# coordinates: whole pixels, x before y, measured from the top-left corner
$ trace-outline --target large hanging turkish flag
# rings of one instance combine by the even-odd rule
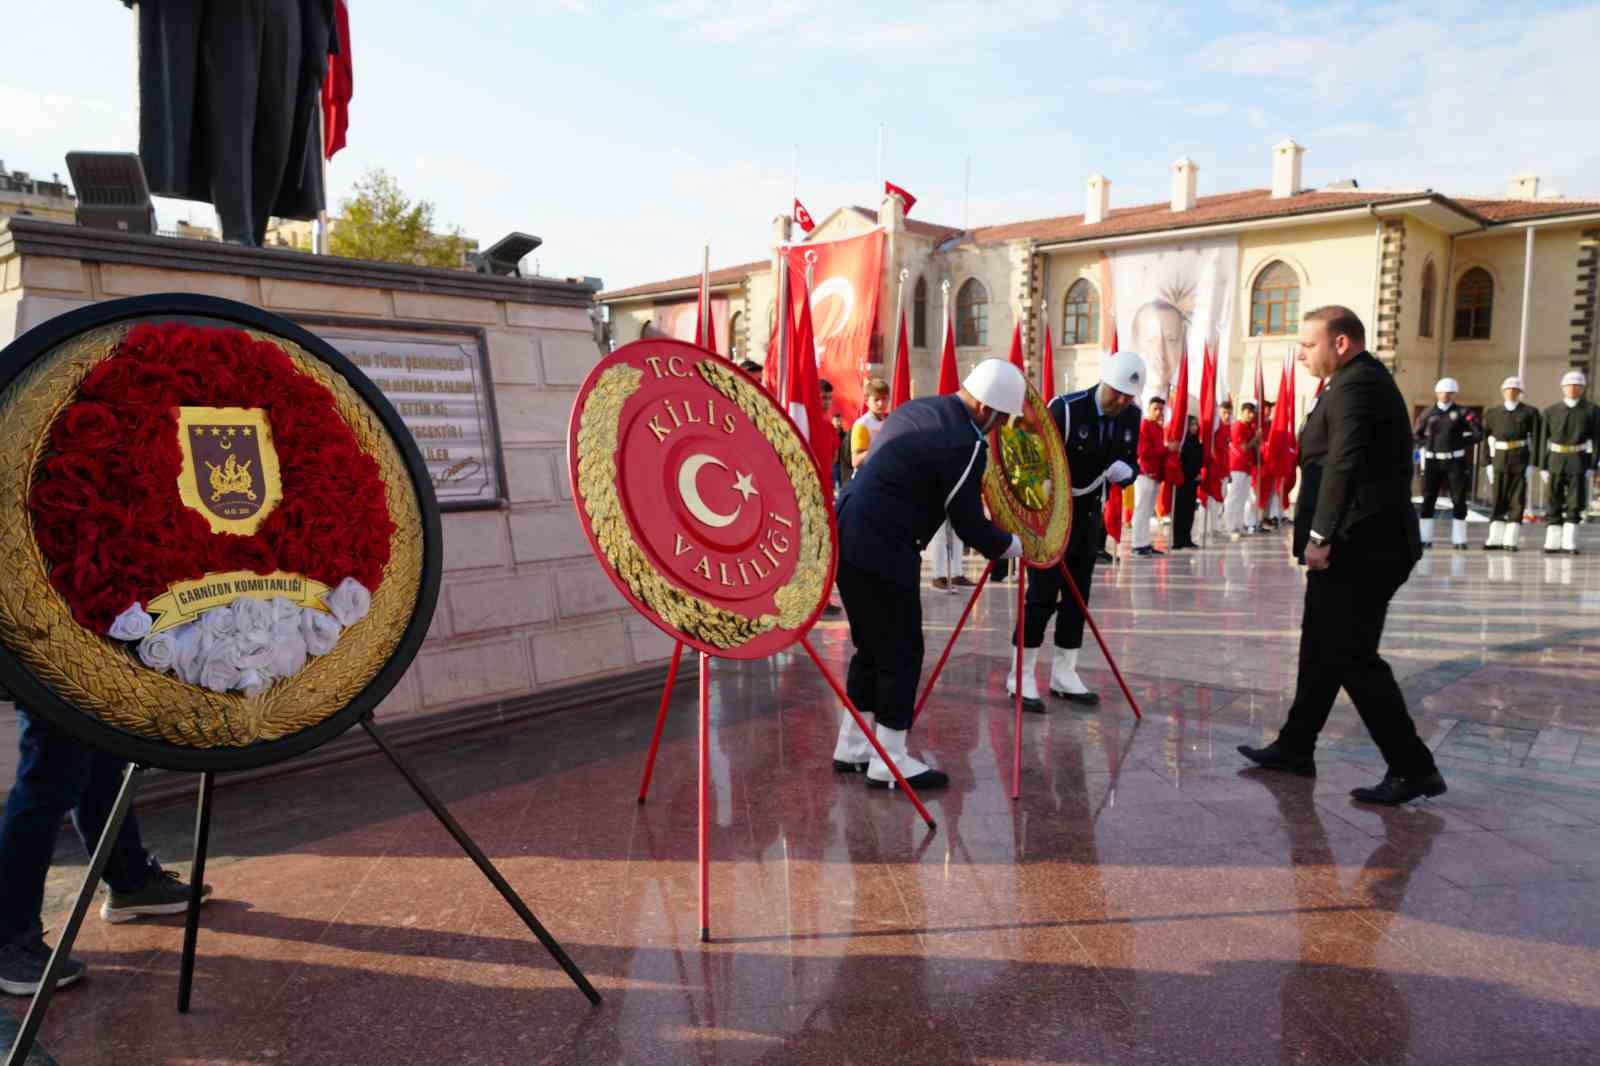
[[[863,408],[862,379],[876,326],[885,234],[879,229],[852,239],[790,246],[779,250],[789,263],[791,291],[805,292],[807,262],[812,268],[810,303],[818,374],[833,384],[836,410],[855,413]]]

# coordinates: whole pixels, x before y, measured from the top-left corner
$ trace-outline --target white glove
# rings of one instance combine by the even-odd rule
[[[1001,554],[1001,559],[1008,560],[1018,558],[1022,555],[1023,548],[1019,536],[1013,534],[1010,546]]]
[[[1134,474],[1133,470],[1128,464],[1121,460],[1115,460],[1107,468],[1105,474],[1106,480],[1111,483],[1120,484],[1132,478]]]
[[[1541,470],[1540,473],[1541,478],[1544,483],[1548,484],[1551,476],[1549,470]]]
[[[1487,465],[1485,469],[1488,484],[1492,486],[1494,483],[1494,469],[1492,465]]]

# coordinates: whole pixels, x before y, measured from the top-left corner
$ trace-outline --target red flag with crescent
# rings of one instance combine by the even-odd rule
[[[903,214],[908,216],[917,201],[916,197],[903,188],[889,181],[884,181],[884,195],[894,195],[900,198],[903,204]]]
[[[1022,343],[1020,331],[1020,318],[1014,325],[1014,329],[1008,354],[1008,361],[1026,376],[1026,370],[1022,347]]]
[[[804,232],[808,234],[814,230],[816,225],[811,215],[796,197],[793,202],[793,213],[794,219]]]
[[[891,410],[911,399],[911,388],[906,318],[903,306],[900,315],[895,361],[891,386],[890,405]]]
[[[863,408],[862,375],[876,329],[885,233],[877,230],[846,240],[791,246],[779,250],[789,264],[792,291],[805,292],[807,262],[812,266],[810,309],[814,332],[814,357],[818,375],[831,381],[839,410],[856,411]]]
[[[938,383],[938,395],[948,395],[956,393],[960,389],[960,384],[956,358],[953,323],[947,314],[945,324]]]
[[[1047,315],[1043,330],[1043,347],[1041,363],[1041,396],[1047,404],[1053,399],[1056,394],[1051,335]]]

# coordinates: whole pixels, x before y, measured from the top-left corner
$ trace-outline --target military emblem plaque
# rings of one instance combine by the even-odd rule
[[[982,485],[984,499],[996,524],[1021,538],[1024,562],[1037,569],[1055,566],[1063,557],[1070,534],[1072,514],[1071,478],[1064,445],[1040,393],[1029,383],[1023,413],[990,433],[989,458]]]
[[[821,473],[797,427],[755,381],[725,360],[680,341],[658,340],[631,343],[599,362],[579,391],[569,430],[569,462],[580,521],[607,575],[642,614],[673,638],[709,654],[742,659],[762,658],[789,645],[805,633],[826,603],[835,567],[835,537]]]

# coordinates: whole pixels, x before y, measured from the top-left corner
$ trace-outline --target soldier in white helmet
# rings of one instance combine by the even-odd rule
[[[1521,377],[1511,376],[1502,381],[1503,404],[1485,411],[1483,425],[1490,454],[1490,464],[1486,469],[1493,491],[1490,531],[1484,547],[1488,551],[1504,550],[1514,552],[1519,550],[1520,528],[1525,510],[1527,475],[1540,427],[1540,414],[1529,405],[1522,402],[1523,384]]]
[[[1104,536],[1102,502],[1107,491],[1119,492],[1135,478],[1141,413],[1133,401],[1147,383],[1147,369],[1141,356],[1128,350],[1104,356],[1100,383],[1087,390],[1054,398],[1048,408],[1058,431],[1062,434],[1072,477],[1073,515],[1065,562],[1081,595],[1089,601],[1097,553]],[[1038,691],[1035,669],[1047,624],[1053,614],[1055,651],[1049,683],[1050,695],[1084,707],[1098,704],[1098,695],[1087,688],[1076,671],[1085,620],[1058,567],[1029,572],[1024,616],[1022,698],[1023,709],[1042,713],[1046,709]],[[1013,661],[1007,684],[1008,694],[1016,695],[1016,665]]]
[[[1435,383],[1436,405],[1423,413],[1414,428],[1414,439],[1423,463],[1423,485],[1419,532],[1423,549],[1431,546],[1436,503],[1442,487],[1448,485],[1452,503],[1451,544],[1457,550],[1467,549],[1467,497],[1471,475],[1469,452],[1482,437],[1478,421],[1473,412],[1454,402],[1460,386],[1455,379],[1446,377]]]
[[[1594,466],[1597,441],[1600,436],[1600,411],[1583,396],[1588,381],[1582,371],[1572,370],[1560,379],[1564,398],[1544,411],[1541,456],[1541,475],[1549,490],[1546,512],[1547,530],[1544,551],[1548,554],[1578,554],[1578,525],[1587,502],[1588,473]]]
[[[1023,411],[1026,385],[1022,372],[1005,360],[988,359],[970,372],[958,393],[912,400],[895,409],[883,423],[869,461],[842,491],[837,504],[839,551],[837,582],[855,648],[847,673],[847,694],[870,724],[876,717],[876,736],[914,789],[945,788],[948,776],[908,755],[907,746],[924,651],[920,589],[921,553],[946,519],[963,541],[992,560],[1017,558],[1022,552],[1019,538],[998,528],[984,515],[980,486],[987,463],[987,433]],[[832,762],[836,772],[865,772],[869,788],[892,788],[894,777],[844,711]]]

